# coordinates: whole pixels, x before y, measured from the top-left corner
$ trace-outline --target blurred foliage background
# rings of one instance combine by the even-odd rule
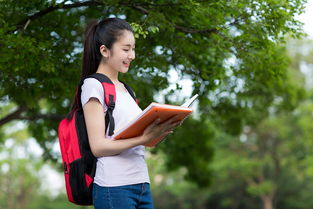
[[[32,0],[0,0],[0,7],[0,204],[0,208],[19,209],[89,208],[76,206],[67,201],[63,184],[57,138],[57,126],[70,107],[80,75],[84,26],[89,20],[110,17],[119,17],[127,20],[136,32],[136,57],[127,74],[121,75],[121,79],[131,85],[138,97],[140,106],[144,108],[152,101],[180,104],[187,98],[196,93],[200,95],[198,102],[194,105],[195,114],[161,144],[156,148],[146,150],[155,205],[156,209],[184,208],[247,209],[298,209],[313,208],[313,183],[313,166],[312,143],[313,123],[312,64],[313,42],[303,36],[302,23],[295,19],[305,8],[306,0],[222,0],[218,1],[182,0],[137,1],[100,0],[78,1]],[[53,179],[49,176],[57,171]]]

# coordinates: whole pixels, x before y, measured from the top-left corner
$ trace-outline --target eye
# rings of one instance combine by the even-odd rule
[[[124,49],[125,53],[126,52],[130,51],[128,49]]]

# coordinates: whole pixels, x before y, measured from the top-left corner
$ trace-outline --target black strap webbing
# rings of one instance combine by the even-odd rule
[[[134,100],[136,101],[136,96],[133,90],[132,89],[132,88],[122,81],[121,81],[124,85],[127,90]]]
[[[108,135],[111,136],[114,134],[115,124],[113,115],[113,111],[115,107],[114,97],[116,97],[116,95],[111,95],[110,93],[109,98],[109,104],[105,104],[108,106],[107,113],[105,117],[105,130],[106,132],[108,127],[109,128],[109,132]],[[86,77],[87,78],[94,78],[98,80],[98,81],[102,83],[104,82],[113,84],[113,82],[106,76],[102,74],[98,73],[94,73]],[[136,101],[136,96],[134,92],[131,88],[130,86],[129,86],[125,83],[121,81],[124,85],[127,90],[134,100]],[[81,103],[80,99],[81,91],[81,87],[83,83],[83,80],[81,80],[79,86],[77,95],[79,100],[78,100],[80,108],[81,108]],[[106,89],[104,89],[104,94],[107,94],[106,93]],[[104,96],[105,99],[105,95]]]
[[[105,129],[106,131],[109,125],[109,131],[108,135],[111,136],[114,134],[115,124],[113,115],[113,111],[115,107],[114,97],[113,95],[109,95],[109,103],[106,116],[105,117],[106,125]]]

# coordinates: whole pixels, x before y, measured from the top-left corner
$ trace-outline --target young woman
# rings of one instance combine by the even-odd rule
[[[87,26],[85,36],[82,75],[83,82],[81,98],[89,140],[92,153],[97,157],[97,162],[96,171],[93,188],[93,199],[95,209],[149,209],[154,208],[149,185],[149,178],[148,171],[144,156],[145,146],[143,145],[160,136],[165,136],[172,132],[174,128],[180,124],[175,117],[160,124],[158,119],[146,128],[142,136],[121,140],[114,140],[105,133],[105,116],[107,108],[104,102],[104,98],[103,88],[100,82],[93,78],[84,79],[95,72],[103,74],[110,78],[115,85],[116,91],[116,102],[113,114],[116,130],[120,128],[134,118],[142,111],[128,92],[125,87],[118,79],[119,73],[126,73],[131,63],[135,58],[135,44],[134,33],[130,25],[124,20],[117,18],[108,18],[100,21],[93,21]]]

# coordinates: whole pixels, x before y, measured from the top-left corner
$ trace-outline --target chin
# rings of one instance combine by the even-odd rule
[[[127,73],[129,69],[128,68],[126,69],[122,69],[118,72],[124,73]]]

